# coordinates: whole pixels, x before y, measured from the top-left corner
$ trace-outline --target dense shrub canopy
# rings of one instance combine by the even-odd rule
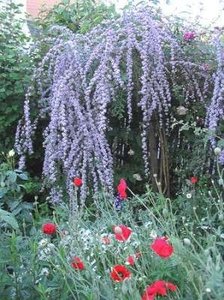
[[[218,31],[217,35],[214,40],[216,46],[217,52],[217,63],[218,61],[217,69],[214,75],[214,90],[212,99],[207,112],[207,121],[209,129],[213,131],[215,133],[217,132],[218,126],[223,119],[224,113],[224,53],[223,44],[221,41],[221,35]],[[215,138],[212,139],[213,145],[214,147],[215,145]]]
[[[179,134],[173,134],[171,127],[171,118],[181,109],[180,105],[190,107],[196,105],[205,110],[206,106],[209,101],[209,87],[214,84],[203,59],[196,63],[189,50],[192,40],[188,39],[184,40],[174,35],[170,28],[148,9],[148,7],[125,13],[119,20],[105,22],[85,34],[75,34],[64,27],[56,26],[52,28],[52,35],[47,41],[52,46],[35,71],[33,78],[34,83],[28,90],[24,107],[24,119],[20,121],[17,132],[16,141],[16,148],[21,157],[21,167],[24,162],[24,154],[33,152],[32,140],[37,126],[41,118],[47,119],[48,123],[44,131],[44,145],[45,151],[43,173],[48,183],[55,186],[53,192],[61,192],[55,187],[60,180],[62,174],[66,176],[67,184],[67,190],[72,198],[73,193],[72,178],[76,176],[82,177],[83,183],[81,190],[81,204],[84,205],[88,190],[87,186],[93,186],[95,192],[102,188],[108,192],[112,192],[113,184],[113,163],[114,149],[119,143],[115,136],[109,144],[108,137],[112,128],[114,112],[122,105],[122,115],[119,121],[127,133],[137,128],[137,133],[141,135],[142,155],[146,177],[159,171],[164,184],[168,185],[169,161],[166,163],[169,149],[167,144],[171,143],[175,149],[178,144]],[[221,66],[220,57],[215,86],[215,92],[213,98],[213,104],[221,101]],[[36,104],[32,102],[33,94],[38,90],[39,99],[37,105],[40,114],[32,121],[30,115],[30,109]],[[166,161],[163,166],[153,166],[152,159]],[[174,93],[178,90],[178,99]],[[122,147],[127,147],[124,140]]]
[[[0,30],[1,28],[0,37],[0,80],[1,84],[0,91],[0,134],[1,138],[0,145],[0,151],[4,151],[13,147],[14,140],[14,136],[16,129],[17,122],[21,117],[25,91],[29,82],[29,75],[31,74],[32,62],[31,55],[29,58],[27,49],[28,39],[23,30],[23,26],[26,22],[21,19],[21,15],[20,6],[15,5],[12,1],[8,4],[0,0]]]

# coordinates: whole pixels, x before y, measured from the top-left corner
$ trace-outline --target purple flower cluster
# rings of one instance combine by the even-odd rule
[[[216,48],[217,58],[217,63],[218,63],[216,72],[214,75],[214,87],[213,94],[210,105],[209,106],[207,110],[206,124],[212,133],[216,133],[217,128],[221,120],[223,120],[224,112],[224,45],[219,34],[214,38],[214,43]],[[214,147],[216,145],[215,138],[211,137],[211,141]]]
[[[224,165],[224,151],[223,149],[219,155],[218,161],[223,167]]]
[[[52,186],[56,185],[62,172],[66,176],[67,190],[72,200],[73,209],[77,210],[79,205],[83,208],[88,192],[88,188],[90,181],[95,193],[102,189],[107,192],[112,193],[113,187],[113,157],[107,140],[108,120],[108,107],[117,97],[121,91],[126,94],[127,104],[127,124],[130,129],[133,112],[133,103],[134,78],[133,74],[134,56],[139,62],[139,83],[136,87],[139,95],[137,106],[142,110],[142,121],[140,125],[142,129],[142,148],[146,174],[150,173],[148,141],[148,131],[154,112],[158,115],[160,127],[166,125],[168,133],[171,102],[171,88],[170,77],[172,72],[174,81],[179,79],[177,73],[181,73],[187,84],[184,91],[186,103],[195,99],[203,99],[203,89],[191,70],[196,67],[199,74],[200,69],[196,65],[186,61],[180,46],[170,30],[157,19],[153,17],[149,9],[145,8],[126,13],[118,20],[106,22],[85,35],[75,34],[62,27],[53,27],[54,37],[50,37],[51,47],[35,71],[33,78],[34,85],[28,90],[24,106],[24,117],[18,125],[16,137],[16,147],[18,154],[22,156],[21,164],[25,162],[23,154],[32,153],[32,138],[37,125],[37,119],[46,118],[50,121],[44,131],[44,147],[45,151],[43,171],[43,175]],[[32,95],[37,85],[39,98],[38,104],[39,114],[36,121],[32,124],[30,114],[30,106]],[[83,185],[80,189],[80,203],[74,203],[72,181],[75,174],[79,174],[83,181]],[[56,203],[62,194],[55,188],[52,192],[52,201]],[[193,33],[187,33],[188,40],[193,38]],[[200,83],[205,79],[200,77]]]
[[[190,32],[185,32],[183,36],[183,39],[186,41],[190,41],[194,40],[196,36],[195,32],[189,31]]]

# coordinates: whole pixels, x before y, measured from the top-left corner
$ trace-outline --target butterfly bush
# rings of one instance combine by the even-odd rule
[[[220,153],[219,158],[218,156],[218,161],[223,167],[224,165],[224,151],[223,149]]]
[[[222,41],[221,40],[221,33],[219,32],[216,36],[214,40],[214,42],[217,52],[216,50],[217,58],[217,69],[214,75],[214,88],[213,95],[212,97],[210,106],[208,107],[207,114],[207,123],[208,127],[211,131],[215,133],[221,120],[223,120],[224,110],[224,45]],[[215,137],[211,139],[213,146],[215,146],[216,145],[215,141]]]
[[[107,134],[109,130],[109,105],[114,102],[121,91],[126,95],[127,128],[130,128],[133,117],[133,94],[134,88],[138,95],[137,103],[142,115],[141,128],[142,150],[146,176],[150,174],[149,155],[149,129],[153,116],[157,113],[160,126],[165,128],[169,136],[170,116],[170,111],[172,103],[172,96],[171,85],[181,76],[186,84],[183,88],[185,102],[189,103],[197,99],[203,103],[205,97],[208,77],[202,70],[203,68],[187,60],[182,49],[181,45],[167,26],[154,16],[147,7],[126,13],[116,21],[108,21],[101,24],[85,35],[76,34],[63,27],[55,26],[51,29],[54,34],[46,41],[51,45],[49,50],[34,72],[33,79],[34,84],[28,89],[24,105],[24,116],[18,125],[16,136],[16,150],[21,157],[20,166],[24,166],[26,155],[33,152],[33,137],[41,119],[49,120],[44,132],[44,156],[43,173],[47,183],[53,186],[57,185],[62,173],[66,178],[66,189],[72,199],[74,192],[73,177],[82,177],[82,185],[80,189],[80,201],[75,201],[75,212],[79,206],[83,207],[88,193],[88,186],[92,186],[95,194],[101,189],[108,193],[113,193],[113,156],[107,138]],[[140,77],[135,80],[133,75],[135,61],[139,61]],[[39,113],[33,121],[31,117],[31,110],[34,105],[38,106]],[[63,193],[54,188],[52,195],[57,194],[58,202]],[[38,92],[38,103],[33,103],[33,94]],[[216,86],[221,84],[218,80]]]

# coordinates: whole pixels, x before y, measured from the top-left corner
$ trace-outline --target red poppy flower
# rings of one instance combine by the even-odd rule
[[[73,184],[77,187],[78,187],[82,186],[82,182],[83,183],[81,178],[77,177],[75,177],[73,181]]]
[[[173,245],[170,245],[166,238],[162,237],[163,238],[156,238],[150,247],[154,252],[162,258],[164,259],[169,258],[172,254],[174,250],[172,246]]]
[[[156,281],[152,284],[147,287],[144,294],[143,293],[142,300],[152,300],[157,296],[166,296],[168,290],[172,291],[176,291],[177,287],[177,286],[169,282],[163,281],[164,280],[160,280]]]
[[[126,188],[127,190],[127,184],[125,180],[126,179],[120,179],[120,181],[117,187],[118,194],[121,199],[126,199],[127,197]]]
[[[126,199],[127,198],[127,194],[126,191],[122,191],[119,193],[119,197],[122,199]]]
[[[120,282],[130,278],[131,276],[131,272],[123,265],[118,265],[114,266],[110,274],[110,277],[115,281]]]
[[[137,259],[138,261],[139,257],[140,259],[141,253],[139,252],[133,255],[128,256],[128,258],[126,260],[126,264],[131,265],[133,266],[135,263]]]
[[[49,235],[52,235],[56,233],[56,225],[52,223],[45,223],[47,224],[43,224],[42,228],[42,232]]]
[[[194,176],[190,178],[190,180],[192,184],[196,184],[198,181],[198,177]]]
[[[128,256],[128,258],[126,260],[126,264],[131,265],[133,266],[135,263],[135,256],[133,255],[132,255]]]
[[[113,228],[114,234],[115,232],[115,237],[117,240],[122,242],[127,241],[132,233],[132,230],[128,227],[124,225],[119,225],[121,226],[114,226]]]
[[[84,264],[80,258],[76,256],[75,256],[72,261],[71,264],[72,268],[76,269],[77,270],[83,270],[84,268]]]

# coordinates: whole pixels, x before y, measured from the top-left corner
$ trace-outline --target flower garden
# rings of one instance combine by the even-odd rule
[[[109,6],[90,0],[70,2],[64,1],[29,24],[31,35],[26,37],[22,29],[25,21],[20,18],[20,7],[12,3],[2,5],[0,15],[2,27],[0,51],[1,82],[0,93],[1,109],[0,212],[0,300],[42,299],[113,300],[150,300],[169,299],[192,300],[224,300],[224,294],[224,102],[224,29],[219,27],[206,28],[180,19],[163,16],[156,4],[129,5],[119,14],[113,5]]]

